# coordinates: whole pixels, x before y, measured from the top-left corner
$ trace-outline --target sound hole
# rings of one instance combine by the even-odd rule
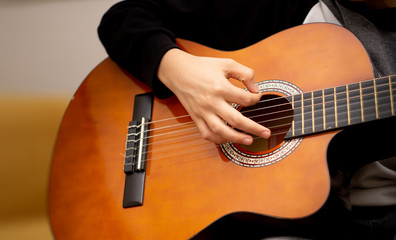
[[[267,151],[274,148],[280,144],[284,141],[284,137],[289,130],[292,124],[293,117],[293,113],[292,106],[286,98],[271,94],[267,95],[263,95],[259,103],[253,106],[245,107],[241,108],[240,110],[243,115],[264,126],[271,130],[271,136],[268,140],[257,136],[253,136],[254,140],[252,145],[244,145],[238,144],[241,148],[251,152],[260,152]]]

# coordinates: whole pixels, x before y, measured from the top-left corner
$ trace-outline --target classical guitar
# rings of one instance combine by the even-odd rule
[[[251,147],[230,143],[218,145],[203,140],[191,119],[175,97],[164,100],[152,98],[149,88],[121,69],[109,59],[104,60],[86,78],[75,94],[69,105],[60,128],[54,152],[50,179],[49,198],[50,221],[56,239],[188,239],[213,222],[226,215],[237,212],[248,212],[281,218],[295,219],[311,215],[323,206],[329,195],[330,184],[326,155],[329,142],[343,128],[362,123],[395,116],[396,76],[374,78],[370,60],[360,42],[348,31],[338,26],[329,24],[308,24],[283,31],[247,48],[231,52],[218,51],[192,42],[179,40],[180,46],[195,55],[231,58],[255,70],[260,90],[263,94],[262,100],[255,106],[243,108],[233,105],[247,116],[271,128],[273,136],[268,140],[256,138]],[[239,82],[229,79],[235,84],[242,87]]]

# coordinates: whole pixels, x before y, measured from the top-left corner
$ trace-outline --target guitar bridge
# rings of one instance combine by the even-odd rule
[[[129,123],[126,147],[126,152],[124,162],[125,182],[123,204],[123,208],[141,206],[143,203],[144,189],[145,183],[147,155],[148,149],[148,141],[150,125],[149,123],[151,118],[153,102],[153,97],[152,93],[146,93],[144,94],[136,95],[134,105],[133,120]]]

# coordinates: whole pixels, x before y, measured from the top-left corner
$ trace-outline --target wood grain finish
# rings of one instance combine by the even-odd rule
[[[224,158],[216,145],[200,140],[196,140],[206,147],[207,151],[196,151],[190,154],[184,153],[185,147],[176,148],[178,143],[169,139],[166,145],[175,149],[171,158],[168,151],[152,151],[148,157],[156,160],[148,162],[144,202],[143,206],[125,209],[121,207],[124,187],[123,157],[128,124],[132,117],[134,95],[149,91],[148,87],[123,71],[112,60],[106,59],[93,70],[78,89],[67,110],[60,128],[54,153],[51,173],[49,195],[50,218],[53,231],[56,239],[187,239],[217,219],[229,213],[241,211],[254,212],[277,217],[294,218],[306,216],[316,212],[326,201],[329,191],[329,177],[326,159],[326,149],[335,132],[306,137],[291,155],[277,163],[266,167],[254,168],[241,167]],[[232,58],[256,71],[256,80],[279,79],[294,83],[305,92],[351,83],[372,78],[371,65],[365,51],[355,37],[344,29],[331,24],[311,24],[289,29],[244,49],[233,52],[218,51],[187,41],[179,41],[181,47],[196,55]],[[176,98],[164,100],[154,99],[153,121],[187,114]]]

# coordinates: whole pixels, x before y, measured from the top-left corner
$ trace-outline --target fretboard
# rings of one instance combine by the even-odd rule
[[[293,112],[293,120],[291,128],[285,137],[285,139],[320,133],[362,123],[395,116],[396,83],[396,75],[360,82],[301,94],[289,96],[285,97],[292,104]]]

